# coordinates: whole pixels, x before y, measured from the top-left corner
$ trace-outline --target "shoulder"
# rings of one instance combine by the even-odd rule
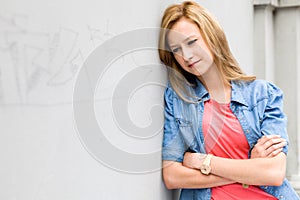
[[[176,104],[176,102],[181,101],[181,97],[180,99],[178,95],[175,91],[169,82],[168,83],[165,89],[164,94],[164,103],[166,107],[170,107],[170,108],[174,106],[177,106],[173,104]]]
[[[269,83],[265,80],[259,79],[255,79],[257,80],[249,81],[234,81],[233,83],[239,87],[239,88],[244,89],[253,89],[251,90],[256,89],[260,89],[258,90],[266,89],[266,88],[268,84]]]
[[[258,96],[262,98],[267,98],[272,95],[282,95],[282,90],[276,85],[275,84],[265,80],[259,79],[257,79],[253,81],[236,81],[235,83],[242,93],[249,93]]]
[[[283,94],[280,88],[278,87],[274,84],[265,80],[261,80],[257,79],[259,80],[249,81],[232,81],[232,98],[233,100],[248,106],[251,107],[256,106],[261,102],[264,104],[275,102],[282,102],[283,98]]]
[[[174,99],[172,98],[177,97],[177,95],[175,91],[172,87],[170,83],[168,82],[164,92],[165,99]]]

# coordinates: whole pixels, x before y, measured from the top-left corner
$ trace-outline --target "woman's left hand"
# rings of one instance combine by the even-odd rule
[[[201,166],[204,159],[207,155],[208,154],[196,153],[186,152],[184,155],[183,166],[196,169],[200,169]]]
[[[254,147],[251,152],[251,158],[260,158],[273,157],[279,154],[283,149],[283,147],[287,145],[287,144],[286,140],[282,138],[278,135],[267,135],[269,136],[264,136],[258,140],[257,144]]]

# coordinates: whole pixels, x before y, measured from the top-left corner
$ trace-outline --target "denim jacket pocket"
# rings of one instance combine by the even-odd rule
[[[176,118],[176,121],[179,127],[191,127],[192,125],[192,123],[188,120],[180,118]]]

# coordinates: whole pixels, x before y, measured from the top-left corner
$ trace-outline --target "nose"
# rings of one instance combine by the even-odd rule
[[[186,47],[187,48],[183,48],[182,51],[182,55],[184,60],[187,61],[191,60],[193,57],[193,53],[191,49]]]

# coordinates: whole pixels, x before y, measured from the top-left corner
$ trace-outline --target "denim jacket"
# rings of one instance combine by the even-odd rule
[[[288,137],[286,128],[287,122],[286,117],[283,112],[283,96],[282,92],[279,88],[272,84],[263,80],[256,80],[251,82],[237,81],[231,81],[231,87],[232,85],[230,108],[238,119],[241,125],[250,147],[248,155],[250,159],[250,151],[256,143],[258,139],[265,135],[277,134],[287,140],[287,145],[282,149],[286,155],[288,151]],[[205,154],[204,139],[202,128],[202,121],[204,109],[204,102],[210,99],[210,95],[198,79],[195,86],[189,88],[191,94],[198,99],[193,103],[186,103],[177,95],[169,84],[165,91],[165,117],[162,156],[162,160],[169,160],[178,162],[182,162],[185,151],[200,152]],[[289,183],[286,178],[281,186],[260,186],[262,190],[272,195],[281,200],[296,200],[300,199]],[[181,189],[180,200],[211,200],[211,188],[205,188],[203,189]]]

